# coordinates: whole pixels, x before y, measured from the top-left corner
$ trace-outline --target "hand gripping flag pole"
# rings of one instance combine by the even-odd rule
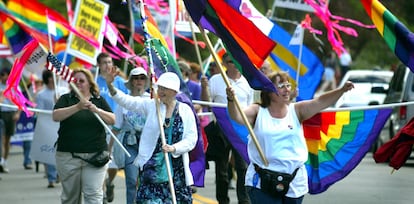
[[[151,53],[151,36],[149,35],[147,25],[146,27],[147,18],[145,13],[144,4],[143,0],[139,0],[138,2],[142,21],[142,25],[144,33],[145,42],[145,46],[144,46],[147,53],[149,64],[149,70],[151,78],[151,92],[156,104],[156,109],[158,118],[158,122],[160,131],[160,134],[162,145],[166,144],[165,134],[164,132],[163,123],[160,110],[160,101],[157,94],[152,85],[155,81],[155,74],[153,61]],[[177,204],[174,186],[171,171],[170,158],[168,154],[168,152],[164,152],[164,158],[168,177],[171,196],[171,197],[173,204]]]
[[[236,95],[234,98],[234,102],[237,108],[240,113],[245,124],[254,143],[265,166],[268,166],[269,163],[263,152],[263,151],[258,141],[248,120],[241,107],[238,99]],[[213,46],[208,36],[205,32],[203,27],[199,25],[200,33],[201,31],[202,35],[206,42],[210,52],[211,53],[219,68],[222,77],[227,86],[228,87],[232,86],[231,85],[227,76],[221,64],[217,55],[214,50]]]
[[[74,80],[72,76],[73,73],[71,69],[65,65],[62,66],[62,62],[59,61],[54,55],[49,52],[47,56],[47,60],[46,69],[47,69],[55,73],[61,77],[61,78],[69,83],[71,87],[79,97],[81,100],[85,98],[83,96],[74,83]],[[111,136],[115,141],[122,149],[128,157],[132,157],[129,153],[107,125],[106,124],[97,113],[93,112],[93,113],[98,120],[104,127],[106,131],[110,133]],[[39,44],[44,50],[43,46]]]

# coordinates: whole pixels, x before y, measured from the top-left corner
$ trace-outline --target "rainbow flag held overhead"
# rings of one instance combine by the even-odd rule
[[[360,162],[369,150],[372,145],[377,139],[386,121],[390,115],[393,109],[374,109],[372,110],[358,110],[338,112],[323,112],[316,115],[310,119],[304,121],[303,126],[304,134],[308,145],[309,157],[305,165],[308,173],[309,194],[317,194],[326,191],[331,185],[347,176]]]
[[[412,72],[414,72],[414,34],[403,24],[386,8],[377,0],[361,0],[361,4],[362,3],[368,15],[372,20],[376,27],[379,32],[384,39],[386,43],[400,60],[404,64],[409,67]]]
[[[37,29],[46,34],[48,33],[47,20],[47,15],[53,18],[56,22],[56,29],[57,27],[56,33],[55,40],[57,40],[64,36],[68,36],[69,32],[65,27],[61,25],[62,22],[67,24],[68,22],[62,15],[50,8],[41,3],[36,0],[29,0],[31,1],[23,0],[9,0],[7,3],[7,7],[10,13],[11,13],[17,18],[28,24],[32,27]]]
[[[195,23],[203,28],[208,30],[215,34],[220,38],[235,61],[235,63],[242,75],[246,78],[253,89],[260,90],[266,90],[272,92],[277,92],[274,86],[268,78],[258,70],[271,51],[276,45],[276,43],[259,30],[254,23],[241,14],[238,9],[233,8],[232,5],[225,1],[207,0],[191,1],[193,0],[184,0],[185,5],[191,17]]]
[[[347,176],[360,162],[376,140],[393,109],[374,109],[372,110],[359,110],[336,112],[322,112],[303,122],[304,135],[306,139],[308,148],[309,156],[308,160],[305,164],[308,173],[309,193],[316,194],[324,192],[333,184]],[[237,123],[231,119],[226,108],[217,107],[213,107],[212,110],[224,134],[230,143],[247,162],[249,162],[247,151],[248,132],[246,127]]]
[[[299,62],[300,46],[289,46],[289,43],[292,38],[292,36],[276,23],[270,20],[257,10],[249,0],[225,0],[229,5],[256,25],[260,30],[277,44],[272,50],[268,58],[267,59],[271,65],[272,69],[276,71],[284,71],[288,73],[292,81],[296,81],[298,93],[296,100],[297,101],[312,99],[315,92],[323,76],[324,68],[318,57],[310,50],[306,46],[302,45],[302,55]],[[299,71],[298,70],[298,64],[300,64]]]

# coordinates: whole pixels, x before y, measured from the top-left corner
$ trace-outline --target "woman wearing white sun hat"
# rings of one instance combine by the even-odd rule
[[[119,91],[111,84],[116,73],[112,72],[110,75],[105,76],[112,98],[121,106],[129,110],[139,112],[145,115],[147,118],[140,138],[138,155],[135,159],[134,163],[140,167],[139,184],[136,199],[137,203],[172,203],[163,152],[168,152],[171,166],[172,174],[176,197],[178,203],[192,203],[192,192],[190,187],[193,183],[193,178],[189,166],[189,157],[188,152],[192,150],[195,146],[197,141],[197,133],[196,120],[191,108],[187,104],[178,102],[176,96],[180,89],[180,81],[177,75],[171,72],[167,72],[161,75],[156,84],[157,95],[160,101],[160,110],[166,140],[166,144],[162,146],[155,99],[149,99],[132,97]]]

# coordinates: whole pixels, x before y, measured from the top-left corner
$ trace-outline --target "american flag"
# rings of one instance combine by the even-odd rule
[[[0,57],[8,57],[13,55],[11,54],[13,54],[11,50],[7,45],[1,44],[0,45]]]
[[[70,82],[74,82],[75,80],[73,76],[73,72],[69,67],[65,65],[57,59],[57,57],[53,55],[53,54],[49,52],[47,58],[46,69],[56,73],[56,74],[61,76],[61,78],[70,83]]]

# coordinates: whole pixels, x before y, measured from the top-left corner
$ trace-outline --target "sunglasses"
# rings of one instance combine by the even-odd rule
[[[291,88],[291,84],[289,83],[279,83],[277,86],[278,89],[287,88],[285,89],[290,89]]]
[[[131,79],[134,80],[146,80],[146,76],[132,76]]]
[[[75,83],[79,83],[82,84],[86,82],[86,80],[84,79],[77,79],[76,78]]]

